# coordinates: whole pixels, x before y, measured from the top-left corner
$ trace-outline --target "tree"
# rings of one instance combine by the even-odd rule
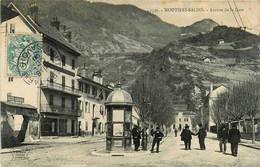
[[[258,79],[254,79],[247,81],[242,84],[241,85],[241,100],[243,103],[244,110],[245,110],[247,115],[250,117],[252,124],[252,142],[254,145],[255,141],[255,130],[254,126],[255,122],[254,121],[256,114],[260,112],[260,82],[259,77]]]
[[[212,118],[213,120],[216,124],[218,126],[223,123],[225,123],[229,121],[228,110],[228,106],[230,94],[230,92],[225,92],[220,94],[219,94],[217,99],[214,102],[212,109],[213,109]]]

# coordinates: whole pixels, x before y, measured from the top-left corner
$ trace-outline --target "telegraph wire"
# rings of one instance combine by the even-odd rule
[[[244,28],[245,28],[245,27],[240,14],[239,11],[235,2],[235,0],[233,0],[234,6],[235,4],[235,9],[236,9],[238,10],[236,10],[238,14],[242,24]]]
[[[241,28],[240,24],[239,24],[234,12],[229,2],[229,0],[227,0],[228,3],[234,17],[239,28],[240,26]]]

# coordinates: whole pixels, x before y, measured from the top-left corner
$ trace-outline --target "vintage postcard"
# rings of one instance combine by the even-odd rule
[[[2,167],[76,167],[109,166],[186,167],[196,166],[209,167],[228,167],[232,166],[247,167],[257,167],[260,163],[260,17],[260,0],[79,0],[1,0],[0,67],[1,149],[0,159]]]

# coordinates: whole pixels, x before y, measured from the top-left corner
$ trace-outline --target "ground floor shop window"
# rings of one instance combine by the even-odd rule
[[[57,132],[58,126],[58,119],[46,118],[44,118],[41,123],[41,132],[42,136],[54,136],[58,135],[58,130]]]
[[[59,122],[59,132],[62,133],[67,133],[67,120],[65,119],[60,119]]]

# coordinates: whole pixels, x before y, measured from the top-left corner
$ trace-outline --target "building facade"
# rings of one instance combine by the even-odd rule
[[[209,128],[216,125],[212,118],[214,114],[213,105],[214,107],[214,101],[216,101],[218,97],[218,95],[227,91],[228,91],[228,88],[226,86],[222,85],[217,85],[215,86],[211,85],[210,87],[210,91],[208,93],[208,99],[209,115],[209,119],[208,119],[209,121],[208,126]]]
[[[79,100],[80,111],[81,110],[82,110],[82,114],[79,118],[79,128],[80,132],[79,132],[81,136],[85,136],[92,135],[92,136],[105,134],[106,130],[107,113],[104,104],[108,96],[112,91],[112,89],[107,87],[103,85],[103,79],[100,73],[96,72],[95,71],[91,79],[89,79],[84,72],[87,69],[83,69],[81,73],[78,76],[78,80],[77,78],[79,90],[82,94]]]
[[[186,126],[184,125],[188,125],[190,129],[192,129],[196,128],[196,124],[194,124],[192,120],[195,116],[196,115],[192,112],[187,110],[187,105],[185,104],[175,104],[174,106],[174,110],[176,114],[175,121],[175,123],[173,125],[173,129],[175,129],[175,128],[180,131]]]
[[[77,87],[77,59],[81,54],[63,35],[59,30],[60,24],[56,17],[51,22],[38,19],[38,8],[36,4],[31,4],[28,8],[29,13],[25,17],[12,2],[7,7],[1,6],[6,12],[6,16],[1,18],[1,46],[1,62],[6,62],[1,65],[1,98],[4,107],[9,109],[8,99],[17,99],[21,98],[19,106],[25,108],[36,111],[37,119],[36,132],[38,136],[65,136],[78,134],[78,118],[81,114],[78,103],[78,98],[82,96]],[[25,118],[17,117],[18,121],[21,125],[23,130],[24,123]]]
[[[0,75],[0,90],[1,94],[0,98],[1,102],[1,135],[2,147],[11,147],[17,145],[25,140],[29,140],[37,138],[38,132],[38,112],[37,110],[39,102],[37,99],[39,92],[40,77],[35,73],[39,71],[39,67],[36,62],[40,62],[41,48],[36,48],[38,45],[38,41],[42,41],[42,35],[30,23],[27,18],[23,16],[19,10],[11,3],[8,7],[1,5],[1,34],[0,38],[1,42]],[[35,50],[31,54],[29,50]],[[28,72],[29,78],[24,72]],[[31,45],[26,45],[29,43],[34,43]],[[33,56],[34,61],[30,60]]]

